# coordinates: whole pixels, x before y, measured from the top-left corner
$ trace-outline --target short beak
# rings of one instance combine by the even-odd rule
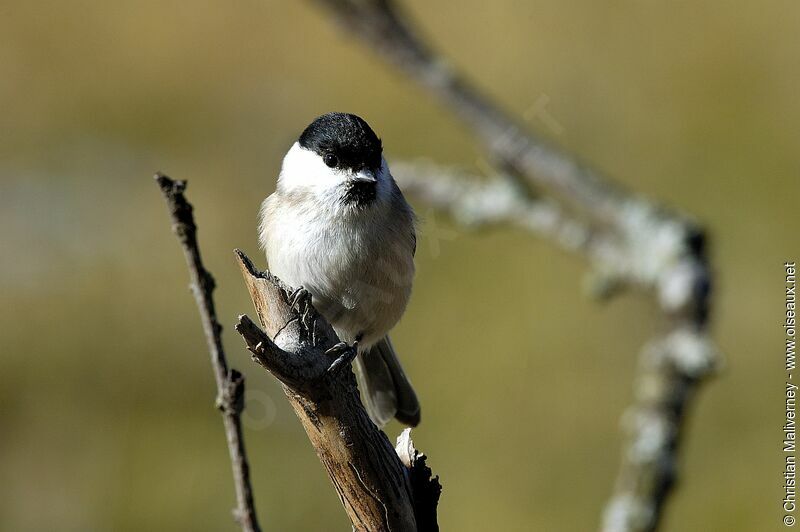
[[[376,183],[377,179],[372,171],[366,169],[362,169],[357,172],[352,178],[353,182],[370,183]]]

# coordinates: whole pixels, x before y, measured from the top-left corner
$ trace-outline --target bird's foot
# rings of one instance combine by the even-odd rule
[[[302,286],[288,294],[288,301],[291,307],[298,306],[298,311],[300,306],[305,306],[304,304],[311,298],[311,294]]]
[[[327,374],[334,374],[340,369],[351,364],[357,355],[358,351],[358,341],[356,340],[351,346],[344,342],[340,342],[325,351],[325,355],[338,356],[331,364],[327,370]]]
[[[310,292],[301,286],[288,294],[288,301],[291,307],[296,309],[300,316],[300,321],[303,327],[312,334],[312,345],[316,345],[315,331],[316,320],[316,316],[313,311],[312,298]]]

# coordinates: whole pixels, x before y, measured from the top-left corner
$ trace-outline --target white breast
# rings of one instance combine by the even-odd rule
[[[312,295],[315,306],[332,325],[342,340],[351,343],[361,335],[361,346],[368,347],[381,339],[400,319],[409,299],[414,272],[413,256],[415,243],[412,214],[403,201],[403,212],[397,213],[386,205],[366,209],[343,216],[341,210],[323,208],[316,203],[296,197],[283,197],[277,192],[266,199],[262,211],[261,239],[267,255],[270,271],[292,287],[305,287]]]

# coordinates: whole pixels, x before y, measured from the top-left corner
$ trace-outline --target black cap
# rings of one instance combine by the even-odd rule
[[[366,168],[375,172],[381,167],[382,146],[381,141],[364,119],[352,114],[335,112],[323,115],[315,119],[303,132],[299,138],[299,143],[302,147],[313,151],[323,157],[328,166],[356,171]]]

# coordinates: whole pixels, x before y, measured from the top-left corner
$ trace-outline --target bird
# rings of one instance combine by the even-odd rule
[[[260,210],[259,241],[266,254],[270,272],[295,289],[300,288],[308,292],[316,309],[332,326],[340,340],[355,347],[357,353],[353,363],[362,402],[372,421],[381,428],[393,418],[406,425],[418,426],[422,412],[415,391],[401,365],[388,334],[401,318],[410,298],[415,271],[414,258],[416,247],[415,215],[391,174],[383,152],[382,141],[364,119],[353,114],[333,112],[317,117],[307,126],[284,156],[275,191],[265,199]]]

